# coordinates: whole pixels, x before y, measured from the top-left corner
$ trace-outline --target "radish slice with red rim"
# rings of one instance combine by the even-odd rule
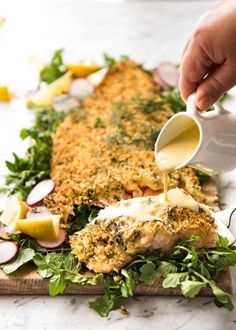
[[[44,206],[36,206],[38,207],[33,207],[32,209],[27,212],[26,217],[27,218],[36,218],[49,215],[52,215],[51,211],[46,207]]]
[[[155,72],[154,75],[154,79],[159,81],[163,88],[165,85],[169,87],[174,87],[178,86],[179,78],[179,71],[177,67],[173,63],[169,62],[161,62],[157,67]]]
[[[4,228],[6,233],[9,235],[12,234],[17,234],[15,235],[19,234],[22,234],[22,232],[18,230],[15,230],[8,226],[4,226],[6,227]]]
[[[53,249],[58,247],[62,245],[66,239],[67,238],[67,234],[65,230],[60,230],[57,240],[51,241],[45,241],[37,240],[37,243],[42,247],[48,249]]]
[[[5,225],[1,225],[0,230],[0,238],[8,239],[8,234],[6,230],[6,226]]]
[[[19,248],[17,243],[16,242],[8,241],[1,241],[0,244],[0,265],[7,263],[11,261],[17,256]]]
[[[165,83],[164,82],[160,77],[160,75],[158,71],[157,70],[153,73],[153,77],[154,81],[164,89],[168,89],[170,87]]]
[[[64,111],[66,112],[79,106],[79,100],[78,100],[71,96],[67,94],[62,94],[60,95],[56,95],[53,100],[52,104],[52,108],[57,112]]]
[[[26,202],[29,206],[32,206],[37,204],[40,202],[54,190],[55,186],[55,185],[54,181],[50,179],[46,179],[38,183],[32,190],[28,196]]]
[[[87,79],[83,78],[80,78],[73,80],[70,86],[69,93],[71,96],[76,98],[79,100],[83,100],[85,99],[93,93],[94,88],[90,81]]]

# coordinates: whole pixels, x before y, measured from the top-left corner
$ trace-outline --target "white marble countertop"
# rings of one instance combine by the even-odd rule
[[[49,56],[54,49],[64,47],[68,58],[87,59],[99,59],[104,51],[112,55],[126,54],[150,66],[162,60],[167,60],[179,61],[184,44],[198,16],[213,5],[215,1],[129,1],[109,0],[105,1],[71,0],[16,0],[0,1],[0,15],[7,18],[6,25],[0,28],[0,84],[8,83],[19,91],[32,81],[25,71],[25,64],[31,55]],[[162,329],[175,330],[180,329],[227,330],[236,329],[236,313],[216,308],[211,298],[197,298],[193,300],[188,300],[181,297],[141,297],[130,299],[126,304],[129,312],[127,316],[121,315],[119,311],[112,312],[108,318],[101,318],[87,306],[91,297],[79,296],[62,296],[54,298],[43,296],[0,296],[0,329],[44,330],[75,329],[86,330],[95,329]],[[22,152],[24,145],[18,138],[18,133],[21,128],[28,125],[32,115],[24,106],[23,100],[14,100],[10,105],[0,105],[0,174],[5,173],[4,160],[11,158],[11,151]],[[236,189],[236,171],[220,176],[220,192],[223,208],[235,201]],[[232,270],[234,294],[234,303],[236,306],[236,268]],[[228,107],[236,110],[236,101],[229,100]]]

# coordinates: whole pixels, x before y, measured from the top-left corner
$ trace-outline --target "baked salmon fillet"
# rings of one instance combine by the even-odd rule
[[[127,201],[121,201],[113,206],[109,206],[100,212],[97,217],[83,229],[70,237],[70,241],[72,252],[81,262],[85,263],[87,268],[96,272],[108,273],[114,271],[118,271],[133,260],[138,253],[150,252],[157,250],[167,253],[180,241],[189,238],[193,235],[199,236],[200,240],[196,242],[198,248],[203,247],[215,247],[217,239],[217,229],[210,211],[207,207],[196,202],[191,196],[186,194],[183,190],[177,188],[169,191],[169,204],[163,203],[164,199],[163,194],[158,196],[134,198]]]
[[[151,74],[147,72],[139,65],[127,59],[119,63],[110,69],[101,85],[97,87],[93,95],[81,103],[81,107],[78,111],[67,116],[58,128],[53,138],[53,146],[51,166],[51,177],[55,182],[55,191],[44,202],[54,213],[61,214],[63,222],[67,222],[69,216],[73,214],[74,206],[84,204],[102,207],[113,204],[122,199],[145,196],[156,195],[162,192],[162,179],[155,163],[153,148],[155,141],[161,128],[174,113],[168,104],[162,104],[160,96],[160,88],[154,81]],[[193,169],[187,168],[170,174],[170,188],[179,187],[183,188],[200,202],[206,202],[206,197],[201,191],[198,179]]]

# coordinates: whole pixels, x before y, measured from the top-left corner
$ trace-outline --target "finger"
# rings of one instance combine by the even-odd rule
[[[180,72],[180,78],[179,85],[180,91],[182,98],[186,101],[188,96],[197,89],[199,83],[204,77],[208,72],[208,70],[212,64],[212,62],[206,55],[202,49],[198,44],[191,42],[187,50],[184,55],[181,63]]]
[[[222,94],[226,92],[236,84],[236,69],[234,69],[235,65],[229,62],[225,62],[217,68],[204,79],[200,84],[197,89],[197,105],[199,109],[204,110],[208,109],[211,106],[220,98]]]
[[[182,59],[184,55],[188,48],[190,40],[189,39],[185,45],[184,50],[183,48],[181,59]]]

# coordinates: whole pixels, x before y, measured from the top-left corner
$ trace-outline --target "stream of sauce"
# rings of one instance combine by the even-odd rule
[[[156,156],[156,160],[158,168],[162,174],[163,178],[164,194],[164,198],[167,203],[168,201],[168,188],[169,178],[168,174],[173,171],[177,169],[177,167],[184,163],[192,156],[196,149],[198,145],[200,137],[199,127],[195,124],[194,124],[179,134],[161,149],[157,152]]]

